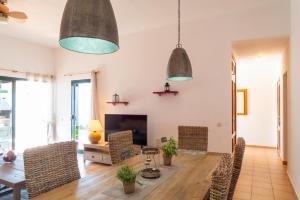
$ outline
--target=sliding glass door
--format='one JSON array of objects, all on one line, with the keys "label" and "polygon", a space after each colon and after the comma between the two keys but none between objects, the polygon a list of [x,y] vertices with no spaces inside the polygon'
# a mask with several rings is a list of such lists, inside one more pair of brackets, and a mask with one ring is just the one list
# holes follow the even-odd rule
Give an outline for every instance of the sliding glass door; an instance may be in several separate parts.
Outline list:
[{"label": "sliding glass door", "polygon": [[71,112],[72,110],[71,117],[71,136],[72,140],[74,140],[78,142],[78,146],[79,150],[83,150],[83,144],[88,143],[88,135],[89,133],[88,128],[88,124],[91,118],[91,84],[89,79],[84,79],[86,80],[76,80],[72,81],[72,93],[71,106],[72,104]]},{"label": "sliding glass door", "polygon": [[0,77],[0,145],[5,150],[13,149],[18,153],[23,153],[24,149],[47,144],[53,137],[52,100],[53,102],[52,87],[52,83],[43,81],[34,81],[10,77]]},{"label": "sliding glass door", "polygon": [[1,147],[5,149],[6,150],[15,148],[15,139],[14,141],[15,135],[15,105],[15,80],[5,77],[0,77],[0,143]]}]

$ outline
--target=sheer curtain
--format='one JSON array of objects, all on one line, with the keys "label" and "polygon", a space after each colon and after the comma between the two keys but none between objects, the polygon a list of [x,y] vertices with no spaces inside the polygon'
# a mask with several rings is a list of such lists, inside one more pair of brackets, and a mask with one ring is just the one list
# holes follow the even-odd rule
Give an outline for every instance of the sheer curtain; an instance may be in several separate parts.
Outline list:
[{"label": "sheer curtain", "polygon": [[92,105],[91,112],[91,119],[94,120],[100,120],[99,102],[99,89],[100,77],[99,79],[100,72],[98,71],[92,71],[91,76],[91,81],[92,91],[91,96],[92,94],[91,103],[91,107]]},{"label": "sheer curtain", "polygon": [[[91,85],[92,89],[91,98],[91,107],[92,105],[91,112],[91,119],[94,120],[99,120],[101,123],[100,116],[100,108],[99,104],[100,96],[100,72],[98,71],[92,71],[91,76]],[[102,131],[101,136],[101,142],[104,142],[104,135]]]},{"label": "sheer curtain", "polygon": [[53,81],[51,76],[43,76],[36,74],[31,74],[27,73],[27,80],[21,81],[17,81],[16,88],[16,151],[21,153],[27,148],[43,145],[47,144],[52,142],[54,137],[54,131],[53,108],[53,86],[52,81]]}]

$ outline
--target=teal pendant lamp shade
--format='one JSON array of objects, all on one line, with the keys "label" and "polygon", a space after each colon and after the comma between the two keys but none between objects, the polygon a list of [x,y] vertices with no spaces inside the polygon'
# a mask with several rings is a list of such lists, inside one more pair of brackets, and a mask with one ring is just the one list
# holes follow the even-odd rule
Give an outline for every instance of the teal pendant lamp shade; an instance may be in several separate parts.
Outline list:
[{"label": "teal pendant lamp shade", "polygon": [[66,4],[61,22],[60,33],[60,37],[59,42],[60,46],[66,49],[77,52],[91,54],[106,54],[116,52],[119,48],[119,42],[117,25],[113,9],[110,0],[68,0]]},{"label": "teal pendant lamp shade", "polygon": [[168,75],[167,80],[172,81],[179,81],[192,80],[192,68],[191,63],[187,54],[185,50],[181,47],[178,47],[174,49],[169,60],[168,65],[167,73]]},{"label": "teal pendant lamp shade", "polygon": [[180,0],[178,0],[178,41],[177,46],[173,51],[170,58],[168,63],[167,74],[167,80],[170,81],[182,81],[191,80],[193,79],[192,74],[192,68],[190,60],[184,48],[182,48],[180,34],[181,27],[180,24]]}]

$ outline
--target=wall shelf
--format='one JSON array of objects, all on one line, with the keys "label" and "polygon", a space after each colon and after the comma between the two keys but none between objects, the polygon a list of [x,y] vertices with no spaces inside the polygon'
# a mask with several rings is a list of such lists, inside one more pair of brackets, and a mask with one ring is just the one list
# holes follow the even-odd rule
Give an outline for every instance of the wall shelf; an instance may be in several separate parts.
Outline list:
[{"label": "wall shelf", "polygon": [[121,101],[119,102],[108,102],[106,103],[111,104],[115,106],[116,105],[122,105],[122,104],[126,106],[130,103],[128,102]]},{"label": "wall shelf", "polygon": [[156,92],[153,92],[153,94],[156,94],[160,96],[165,95],[174,95],[175,96],[180,92],[176,91],[160,91]]}]

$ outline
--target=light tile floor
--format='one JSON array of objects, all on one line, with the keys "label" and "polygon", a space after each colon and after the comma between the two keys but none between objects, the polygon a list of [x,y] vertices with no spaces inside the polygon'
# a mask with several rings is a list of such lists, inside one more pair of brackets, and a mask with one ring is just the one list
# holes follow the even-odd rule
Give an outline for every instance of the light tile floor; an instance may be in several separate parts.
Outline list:
[{"label": "light tile floor", "polygon": [[234,196],[234,200],[297,200],[286,172],[286,166],[284,166],[279,158],[275,149],[258,148],[252,147],[246,147],[245,155],[239,180],[236,189]]}]

